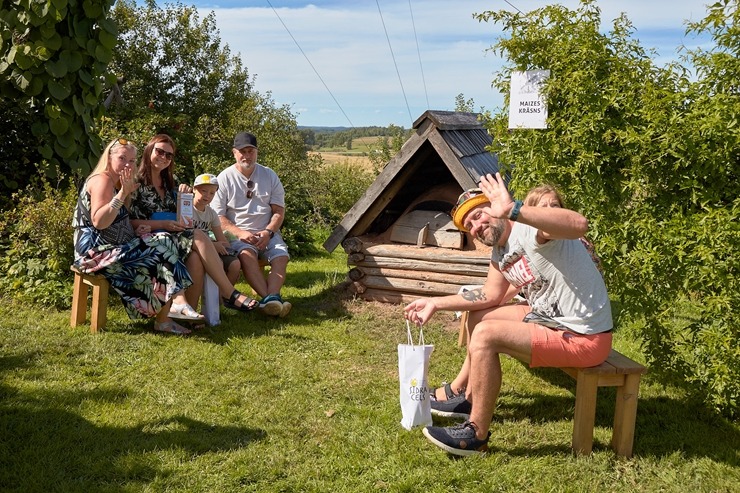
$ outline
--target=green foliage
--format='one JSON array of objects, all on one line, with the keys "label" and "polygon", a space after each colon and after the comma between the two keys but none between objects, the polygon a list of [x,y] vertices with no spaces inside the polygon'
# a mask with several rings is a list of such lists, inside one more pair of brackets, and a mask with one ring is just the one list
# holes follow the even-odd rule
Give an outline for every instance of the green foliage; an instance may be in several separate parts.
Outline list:
[{"label": "green foliage", "polygon": [[349,210],[365,192],[375,178],[375,174],[347,162],[339,162],[324,166],[319,173],[315,175],[309,189],[310,200],[313,205],[316,224],[326,226],[334,226],[338,224]]},{"label": "green foliage", "polygon": [[475,112],[475,104],[472,98],[466,100],[463,93],[459,93],[455,99],[455,112]]},{"label": "green foliage", "polygon": [[[48,306],[63,308],[69,307],[71,297],[70,268],[74,255],[72,240],[72,216],[77,197],[73,187],[60,188],[52,186],[42,174],[35,183],[13,195],[16,208],[0,214],[0,232],[2,256],[0,263],[0,291],[3,295]],[[60,182],[65,176],[59,174]]]},{"label": "green foliage", "polygon": [[626,16],[614,20],[611,32],[600,33],[600,13],[593,1],[585,0],[575,12],[559,6],[546,7],[524,15],[505,11],[480,13],[479,20],[500,23],[509,37],[498,41],[493,48],[512,63],[493,83],[506,94],[510,70],[551,69],[544,91],[548,106],[548,131],[521,130],[508,132],[506,114],[493,116],[487,124],[495,140],[492,148],[504,163],[516,163],[511,189],[520,196],[532,186],[547,181],[562,189],[570,206],[583,212],[591,221],[590,235],[604,261],[609,290],[622,302],[621,323],[641,320],[644,350],[653,368],[689,385],[711,406],[731,415],[739,412],[740,370],[737,341],[740,331],[737,323],[740,301],[737,283],[740,237],[738,233],[740,142],[738,119],[740,113],[738,19],[737,2],[726,1],[712,5],[708,18],[691,26],[696,33],[709,32],[716,43],[715,49],[687,54],[699,77],[696,81],[688,76],[689,70],[677,64],[658,69],[631,35],[633,30]]},{"label": "green foliage", "polygon": [[145,6],[137,6],[133,0],[123,0],[116,3],[111,16],[118,24],[120,44],[127,48],[114,53],[109,70],[122,80],[121,86],[122,102],[112,108],[120,118],[140,117],[141,113],[157,113],[167,117],[185,114],[192,116],[194,126],[202,115],[208,115],[212,121],[219,122],[227,117],[236,107],[252,96],[252,83],[238,56],[233,56],[227,45],[222,45],[216,25],[215,15],[212,11],[201,20],[197,8],[185,6],[181,3],[167,3],[162,9],[152,2]]},{"label": "green foliage", "polygon": [[370,153],[369,158],[374,168],[376,174],[380,172],[383,168],[400,150],[403,145],[413,133],[413,129],[408,131],[401,127],[392,124],[387,128],[387,132],[381,135],[378,139],[375,149]]},{"label": "green foliage", "polygon": [[111,59],[116,42],[116,26],[107,16],[113,0],[93,1],[88,0],[32,1],[2,2],[0,10],[0,97],[4,105],[9,101],[30,119],[37,153],[51,165],[46,171],[50,173],[60,166],[62,170],[90,170],[100,152],[100,141],[95,129],[95,121],[102,111],[102,96],[106,84],[105,69]]},{"label": "green foliage", "polygon": [[294,257],[312,252],[308,226],[312,213],[306,185],[315,170],[307,158],[302,138],[288,106],[277,107],[268,94],[264,95],[254,91],[247,71],[242,66],[240,58],[231,54],[227,45],[222,47],[213,12],[201,20],[196,9],[178,4],[168,4],[162,9],[152,2],[140,7],[133,1],[125,0],[117,3],[112,15],[119,25],[120,42],[128,48],[115,53],[110,68],[122,82],[121,86],[122,102],[113,106],[102,126],[102,132],[109,137],[123,135],[143,146],[155,133],[163,132],[172,136],[178,147],[174,171],[181,182],[191,182],[198,173],[209,172],[217,174],[232,163],[231,143],[236,132],[247,130],[255,134],[259,141],[259,162],[277,171],[286,189],[286,220],[281,231]]},{"label": "green foliage", "polygon": [[36,149],[36,140],[33,136],[31,129],[34,118],[33,114],[18,107],[16,102],[0,98],[0,133],[3,137],[0,141],[0,211],[14,206],[11,197],[13,193],[27,184],[34,172],[34,168],[30,165],[32,156],[38,156]]}]

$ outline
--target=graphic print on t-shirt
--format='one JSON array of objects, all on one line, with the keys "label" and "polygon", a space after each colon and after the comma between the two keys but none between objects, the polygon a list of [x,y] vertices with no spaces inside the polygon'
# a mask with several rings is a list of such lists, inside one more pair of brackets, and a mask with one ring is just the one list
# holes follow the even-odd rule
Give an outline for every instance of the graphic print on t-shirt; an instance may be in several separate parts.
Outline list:
[{"label": "graphic print on t-shirt", "polygon": [[511,253],[513,254],[504,259],[501,269],[502,273],[509,283],[518,288],[521,288],[535,281],[535,277],[529,265],[529,263],[525,255],[520,251]]}]

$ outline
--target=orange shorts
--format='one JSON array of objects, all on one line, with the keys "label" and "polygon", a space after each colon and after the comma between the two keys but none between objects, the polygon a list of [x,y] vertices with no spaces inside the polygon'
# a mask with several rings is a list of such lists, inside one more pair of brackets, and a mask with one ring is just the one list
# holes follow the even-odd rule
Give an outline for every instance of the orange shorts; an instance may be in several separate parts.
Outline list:
[{"label": "orange shorts", "polygon": [[531,358],[530,367],[587,367],[599,365],[606,360],[610,352],[612,343],[612,332],[589,335],[581,335],[568,331],[553,329],[533,323],[531,331]]}]

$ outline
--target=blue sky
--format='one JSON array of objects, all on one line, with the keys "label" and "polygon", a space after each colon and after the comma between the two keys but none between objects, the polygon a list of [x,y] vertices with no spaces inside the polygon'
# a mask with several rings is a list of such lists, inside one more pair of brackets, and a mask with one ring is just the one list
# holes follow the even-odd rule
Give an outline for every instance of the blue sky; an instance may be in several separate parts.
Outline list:
[{"label": "blue sky", "polygon": [[[270,92],[276,104],[289,105],[300,126],[386,126],[392,123],[407,128],[427,109],[453,110],[458,93],[474,100],[476,108],[496,109],[502,106],[504,96],[490,86],[494,75],[504,62],[487,50],[501,33],[496,25],[475,21],[473,13],[502,9],[527,11],[544,6],[549,2],[530,0],[490,1],[468,0],[333,0],[308,2],[295,0],[191,0],[185,2],[203,10],[202,15],[214,10],[222,42],[229,45],[232,54],[239,55],[251,75],[256,76],[255,87],[262,93]],[[682,43],[691,48],[699,44],[695,38],[685,38],[685,20],[700,20],[706,15],[705,0],[602,0],[599,4],[606,29],[621,12],[625,12],[636,29],[635,36],[645,49],[654,48],[657,52],[656,63],[662,64],[676,58],[676,50]],[[558,2],[572,9],[578,6],[577,0],[565,0]]]}]

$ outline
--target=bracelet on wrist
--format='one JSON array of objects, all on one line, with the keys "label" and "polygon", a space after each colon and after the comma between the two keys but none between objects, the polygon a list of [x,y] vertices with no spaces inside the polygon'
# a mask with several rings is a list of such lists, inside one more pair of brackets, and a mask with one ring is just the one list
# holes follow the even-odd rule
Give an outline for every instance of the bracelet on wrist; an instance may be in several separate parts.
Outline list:
[{"label": "bracelet on wrist", "polygon": [[265,231],[268,232],[270,239],[274,238],[275,232],[271,230],[266,228]]},{"label": "bracelet on wrist", "polygon": [[109,204],[113,209],[118,210],[122,208],[124,204],[124,202],[118,198],[114,196],[109,203]]},{"label": "bracelet on wrist", "polygon": [[509,219],[512,221],[517,221],[518,216],[521,208],[523,206],[523,202],[520,200],[514,200],[514,205],[509,215]]}]

